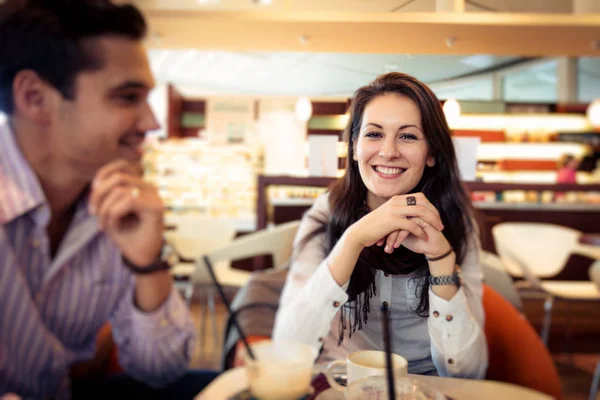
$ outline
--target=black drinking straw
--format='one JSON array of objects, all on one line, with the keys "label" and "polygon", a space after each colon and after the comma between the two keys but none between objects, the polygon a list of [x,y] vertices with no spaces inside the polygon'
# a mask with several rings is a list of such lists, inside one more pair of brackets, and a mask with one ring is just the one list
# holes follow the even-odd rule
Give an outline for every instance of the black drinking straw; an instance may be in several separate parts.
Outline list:
[{"label": "black drinking straw", "polygon": [[392,357],[392,352],[390,334],[390,327],[389,310],[387,305],[382,305],[381,309],[382,315],[382,320],[383,336],[385,353],[386,367],[386,371],[388,387],[388,400],[395,400],[395,384],[393,372]]},{"label": "black drinking straw", "polygon": [[217,279],[211,262],[207,255],[203,256],[203,260],[214,283],[220,296],[228,311],[232,319],[234,325],[238,331],[240,335],[245,347],[248,354],[253,361],[257,359],[252,351],[245,335],[237,320],[236,314],[232,312],[231,307],[224,292],[223,288]]}]

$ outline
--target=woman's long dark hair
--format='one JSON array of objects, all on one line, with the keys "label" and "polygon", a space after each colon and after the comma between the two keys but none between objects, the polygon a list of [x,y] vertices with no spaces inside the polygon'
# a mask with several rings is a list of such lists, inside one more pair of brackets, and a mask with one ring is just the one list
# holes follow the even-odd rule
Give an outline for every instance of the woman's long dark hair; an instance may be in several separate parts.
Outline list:
[{"label": "woman's long dark hair", "polygon": [[[422,192],[440,213],[444,227],[443,233],[455,251],[459,265],[464,258],[468,241],[474,231],[472,207],[468,196],[460,181],[455,153],[450,131],[439,101],[436,96],[425,84],[406,74],[394,72],[379,76],[372,83],[357,90],[351,104],[349,120],[343,136],[348,144],[348,155],[345,175],[331,187],[329,197],[329,208],[331,212],[327,221],[319,221],[324,224],[319,231],[326,233],[326,254],[330,252],[348,227],[369,212],[366,203],[367,190],[362,180],[354,158],[354,150],[358,137],[365,108],[370,101],[379,96],[392,93],[405,96],[413,101],[421,112],[421,125],[429,147],[429,155],[435,158],[435,166],[427,166],[420,181],[411,193]],[[369,310],[369,299],[376,293],[375,278],[375,268],[391,274],[404,274],[415,272],[413,279],[417,280],[417,293],[420,297],[420,302],[414,312],[423,317],[428,315],[429,268],[424,255],[413,252],[402,246],[390,254],[385,253],[382,246],[371,246],[362,251],[350,279],[348,290],[349,302],[342,309],[340,332],[340,343],[347,325],[351,325],[350,335],[357,329],[362,329],[362,324],[367,322]]]}]

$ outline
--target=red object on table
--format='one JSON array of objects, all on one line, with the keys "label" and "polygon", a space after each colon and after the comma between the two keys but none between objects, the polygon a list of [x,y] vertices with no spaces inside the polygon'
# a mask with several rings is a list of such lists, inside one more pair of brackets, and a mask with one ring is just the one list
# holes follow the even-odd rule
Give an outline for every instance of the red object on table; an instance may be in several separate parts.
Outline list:
[{"label": "red object on table", "polygon": [[322,373],[320,373],[313,379],[311,385],[312,385],[314,389],[314,393],[310,396],[309,396],[307,400],[315,400],[318,396],[321,393],[330,388],[330,386],[327,380],[325,375]]}]

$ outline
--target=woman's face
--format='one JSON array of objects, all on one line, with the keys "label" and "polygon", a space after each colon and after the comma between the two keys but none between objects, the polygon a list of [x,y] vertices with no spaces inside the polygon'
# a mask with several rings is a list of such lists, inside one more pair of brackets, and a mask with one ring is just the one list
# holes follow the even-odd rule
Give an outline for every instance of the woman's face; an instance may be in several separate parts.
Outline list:
[{"label": "woman's face", "polygon": [[406,96],[391,93],[375,97],[365,107],[362,118],[362,123],[355,145],[353,159],[357,162],[360,175],[368,191],[367,203],[372,210],[394,196],[408,193],[414,189],[420,181],[426,166],[433,166],[435,162],[434,158],[429,156],[429,146],[422,127],[420,110],[414,102]]}]

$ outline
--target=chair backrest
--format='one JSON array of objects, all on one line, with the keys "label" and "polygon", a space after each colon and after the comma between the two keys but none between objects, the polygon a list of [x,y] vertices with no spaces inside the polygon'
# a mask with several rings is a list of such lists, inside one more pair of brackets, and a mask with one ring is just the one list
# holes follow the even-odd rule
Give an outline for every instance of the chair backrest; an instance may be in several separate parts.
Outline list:
[{"label": "chair backrest", "polygon": [[207,252],[208,258],[213,262],[224,260],[234,261],[255,256],[271,254],[273,258],[274,267],[278,269],[284,267],[291,257],[293,248],[293,241],[301,221],[291,221],[271,228],[258,231],[240,237],[226,246]]},{"label": "chair backrest", "polygon": [[489,357],[489,364],[486,379],[510,383],[530,388],[545,393],[558,399],[562,398],[560,379],[555,365],[549,352],[529,322],[520,315],[518,311],[490,286],[483,285],[483,305],[485,313],[485,332],[488,345]]},{"label": "chair backrest", "polygon": [[510,276],[504,269],[502,262],[498,256],[492,253],[484,251],[480,251],[480,263],[484,278],[484,282],[495,290],[520,311],[524,310],[521,297],[514,285],[513,280]]},{"label": "chair backrest", "polygon": [[563,269],[570,254],[577,246],[580,231],[563,226],[545,223],[505,222],[495,225],[492,229],[496,249],[508,273],[517,277],[525,276],[529,280],[535,281],[539,278],[548,278],[556,275]]},{"label": "chair backrest", "polygon": [[200,217],[191,217],[188,219],[182,219],[178,225],[176,230],[165,234],[166,240],[173,246],[180,256],[189,259],[197,259],[202,255],[225,246],[232,242],[235,235],[235,222],[231,219],[220,219]]},{"label": "chair backrest", "polygon": [[600,260],[597,260],[590,266],[589,271],[590,280],[595,283],[598,288],[599,292],[600,290]]}]

